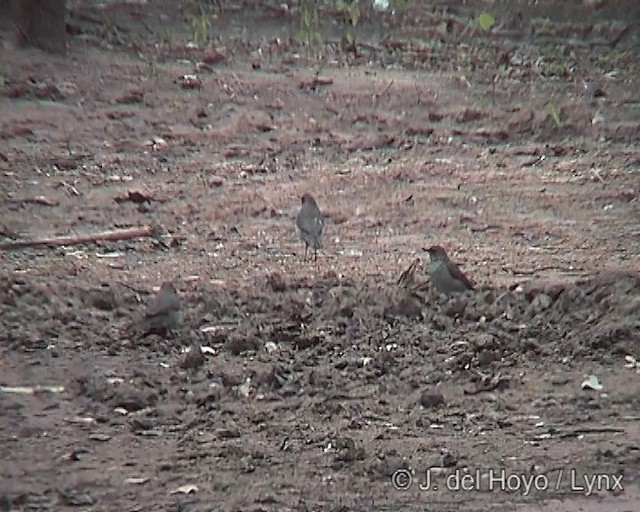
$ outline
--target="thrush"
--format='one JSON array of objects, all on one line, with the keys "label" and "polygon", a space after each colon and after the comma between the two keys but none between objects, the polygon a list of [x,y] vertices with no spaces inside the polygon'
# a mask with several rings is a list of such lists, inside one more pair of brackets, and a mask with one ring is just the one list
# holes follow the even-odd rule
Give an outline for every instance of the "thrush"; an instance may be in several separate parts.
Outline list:
[{"label": "thrush", "polygon": [[305,244],[305,248],[304,261],[306,261],[308,251],[310,247],[314,252],[314,261],[317,261],[317,250],[322,247],[322,238],[324,226],[324,219],[320,211],[314,198],[309,193],[305,193],[301,199],[301,208],[296,220],[296,224],[301,237]]},{"label": "thrush", "polygon": [[145,312],[144,317],[137,322],[134,326],[137,335],[141,337],[145,337],[151,334],[156,334],[165,336],[176,328],[180,319],[180,302],[179,297],[173,284],[165,281],[162,285],[158,294],[149,304]]},{"label": "thrush", "polygon": [[424,250],[428,252],[430,257],[429,269],[432,285],[441,293],[448,295],[458,292],[464,292],[468,290],[473,290],[475,285],[467,277],[458,267],[455,263],[450,260],[444,248],[440,246],[436,245]]}]

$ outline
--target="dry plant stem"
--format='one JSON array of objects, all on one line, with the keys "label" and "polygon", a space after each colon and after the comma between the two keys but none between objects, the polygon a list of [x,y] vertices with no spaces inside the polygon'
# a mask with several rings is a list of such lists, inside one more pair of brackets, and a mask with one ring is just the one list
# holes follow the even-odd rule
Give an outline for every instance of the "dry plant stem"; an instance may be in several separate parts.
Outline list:
[{"label": "dry plant stem", "polygon": [[0,250],[10,250],[29,247],[45,246],[54,247],[68,245],[76,245],[101,241],[114,241],[138,238],[153,237],[157,236],[158,232],[158,228],[153,226],[138,227],[119,230],[113,230],[80,236],[56,237],[47,238],[36,240],[26,240],[4,243],[0,244]]}]

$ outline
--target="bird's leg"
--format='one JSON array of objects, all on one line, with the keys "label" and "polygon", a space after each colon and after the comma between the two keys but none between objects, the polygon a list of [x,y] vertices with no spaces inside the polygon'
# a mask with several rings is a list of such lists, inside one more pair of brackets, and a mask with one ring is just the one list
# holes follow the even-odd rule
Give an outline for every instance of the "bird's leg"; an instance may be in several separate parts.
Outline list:
[{"label": "bird's leg", "polygon": [[307,253],[308,249],[308,244],[305,243],[305,251],[304,255],[303,262],[306,262]]},{"label": "bird's leg", "polygon": [[318,261],[317,260],[317,250],[314,246],[314,262]]}]

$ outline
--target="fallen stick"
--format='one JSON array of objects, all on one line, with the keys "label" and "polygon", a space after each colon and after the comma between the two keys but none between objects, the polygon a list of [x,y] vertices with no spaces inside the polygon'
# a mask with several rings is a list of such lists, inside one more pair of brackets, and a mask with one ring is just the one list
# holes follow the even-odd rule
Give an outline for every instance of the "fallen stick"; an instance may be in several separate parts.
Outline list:
[{"label": "fallen stick", "polygon": [[25,240],[2,243],[0,245],[0,250],[9,250],[21,248],[43,246],[54,247],[66,245],[76,245],[101,241],[114,241],[138,238],[151,237],[158,237],[161,233],[159,226],[144,226],[142,227],[130,228],[119,230],[111,230],[92,234],[76,236],[56,237],[33,240]]}]

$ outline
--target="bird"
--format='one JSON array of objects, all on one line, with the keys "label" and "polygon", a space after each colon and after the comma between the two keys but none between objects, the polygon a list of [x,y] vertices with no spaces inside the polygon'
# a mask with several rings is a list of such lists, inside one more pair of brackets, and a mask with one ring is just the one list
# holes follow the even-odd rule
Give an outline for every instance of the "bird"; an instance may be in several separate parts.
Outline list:
[{"label": "bird", "polygon": [[429,270],[432,283],[439,292],[448,295],[458,292],[463,292],[474,289],[475,285],[458,267],[455,263],[450,260],[444,248],[438,244],[427,248],[422,249],[428,252],[430,257]]},{"label": "bird", "polygon": [[324,227],[324,219],[320,211],[314,198],[309,193],[305,193],[301,198],[301,208],[296,220],[296,225],[300,232],[301,239],[304,241],[305,245],[304,261],[306,261],[308,249],[312,248],[314,252],[314,261],[317,261],[317,250],[322,247],[322,238]]},{"label": "bird", "polygon": [[174,285],[170,282],[164,282],[155,298],[149,303],[143,317],[133,325],[138,336],[145,337],[151,334],[156,334],[165,336],[176,328],[180,320],[180,300]]}]

